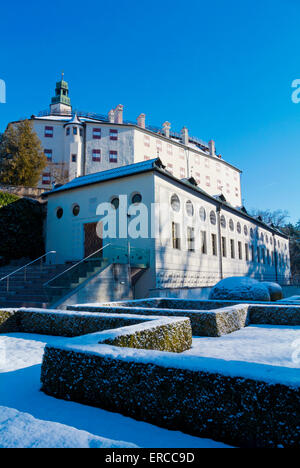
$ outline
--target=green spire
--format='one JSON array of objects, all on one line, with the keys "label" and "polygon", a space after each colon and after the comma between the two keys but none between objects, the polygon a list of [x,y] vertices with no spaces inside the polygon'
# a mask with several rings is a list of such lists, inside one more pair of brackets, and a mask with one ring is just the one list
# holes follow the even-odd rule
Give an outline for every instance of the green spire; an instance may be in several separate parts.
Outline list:
[{"label": "green spire", "polygon": [[55,94],[55,98],[54,96],[51,100],[51,104],[64,104],[70,106],[71,106],[71,102],[69,96],[69,89],[68,84],[67,82],[63,80],[64,76],[64,73],[62,73],[62,80],[56,83]]}]

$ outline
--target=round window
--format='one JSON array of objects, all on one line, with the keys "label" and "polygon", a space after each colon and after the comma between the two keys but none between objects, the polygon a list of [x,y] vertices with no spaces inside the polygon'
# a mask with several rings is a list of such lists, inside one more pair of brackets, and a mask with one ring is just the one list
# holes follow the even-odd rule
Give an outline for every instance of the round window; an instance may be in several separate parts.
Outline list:
[{"label": "round window", "polygon": [[74,216],[78,216],[78,215],[80,211],[80,206],[78,204],[74,204],[72,210],[72,212]]},{"label": "round window", "polygon": [[137,193],[133,195],[131,200],[132,204],[137,204],[141,203],[142,199],[142,197],[140,193]]},{"label": "round window", "polygon": [[200,220],[203,222],[205,222],[206,218],[206,212],[204,207],[200,207],[199,212]]},{"label": "round window", "polygon": [[189,199],[186,203],[186,212],[188,216],[193,216],[194,212],[194,208],[192,203]]},{"label": "round window", "polygon": [[116,211],[119,207],[119,199],[118,197],[114,197],[113,199],[112,197],[111,204],[112,206]]},{"label": "round window", "polygon": [[226,227],[226,220],[224,215],[222,215],[220,219],[220,221],[221,227],[225,229]]},{"label": "round window", "polygon": [[175,194],[173,194],[171,198],[171,206],[173,210],[173,211],[178,212],[180,211],[180,201],[179,197]]},{"label": "round window", "polygon": [[231,231],[234,231],[234,223],[232,219],[230,219],[229,222],[229,227]]},{"label": "round window", "polygon": [[216,215],[214,211],[211,211],[210,214],[210,221],[212,225],[215,225],[216,223]]},{"label": "round window", "polygon": [[239,221],[237,224],[237,231],[240,235],[241,231],[241,225]]},{"label": "round window", "polygon": [[56,211],[56,215],[58,219],[61,219],[63,215],[63,208],[59,207],[58,207]]}]

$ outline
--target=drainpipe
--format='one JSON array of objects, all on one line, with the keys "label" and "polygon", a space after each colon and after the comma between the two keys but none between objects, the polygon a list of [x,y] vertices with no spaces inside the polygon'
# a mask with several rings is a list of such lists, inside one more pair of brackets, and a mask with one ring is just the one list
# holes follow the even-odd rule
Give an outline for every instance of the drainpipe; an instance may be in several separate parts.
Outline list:
[{"label": "drainpipe", "polygon": [[221,232],[220,216],[221,210],[221,205],[218,205],[217,208],[217,219],[218,237],[218,242],[219,260],[219,270],[220,280],[224,279],[223,278],[223,272],[222,253]]}]

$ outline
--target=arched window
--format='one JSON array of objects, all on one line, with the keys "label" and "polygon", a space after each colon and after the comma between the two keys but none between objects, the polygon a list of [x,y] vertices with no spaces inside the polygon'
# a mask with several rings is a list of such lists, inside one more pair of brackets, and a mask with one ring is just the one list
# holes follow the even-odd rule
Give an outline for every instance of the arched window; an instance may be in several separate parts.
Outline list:
[{"label": "arched window", "polygon": [[63,208],[59,207],[56,209],[56,215],[58,219],[61,219],[63,215]]},{"label": "arched window", "polygon": [[135,193],[132,197],[131,199],[131,203],[134,204],[138,204],[142,202],[142,195],[140,193]]}]

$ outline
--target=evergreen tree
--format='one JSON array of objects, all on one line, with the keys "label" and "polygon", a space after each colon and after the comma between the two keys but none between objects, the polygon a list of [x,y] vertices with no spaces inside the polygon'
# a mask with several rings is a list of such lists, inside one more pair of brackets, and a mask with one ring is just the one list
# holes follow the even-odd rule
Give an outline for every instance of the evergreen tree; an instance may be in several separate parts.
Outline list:
[{"label": "evergreen tree", "polygon": [[10,124],[3,135],[0,145],[0,182],[7,185],[24,186],[28,186],[35,187],[39,180],[42,171],[47,165],[47,160],[45,156],[39,139],[33,128],[32,124],[29,120],[25,120],[15,125]]}]

